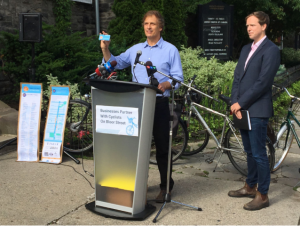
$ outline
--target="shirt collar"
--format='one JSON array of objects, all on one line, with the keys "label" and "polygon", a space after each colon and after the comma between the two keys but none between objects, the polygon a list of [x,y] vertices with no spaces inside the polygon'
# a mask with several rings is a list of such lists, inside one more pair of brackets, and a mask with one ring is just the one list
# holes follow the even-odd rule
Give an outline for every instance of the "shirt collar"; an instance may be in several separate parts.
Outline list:
[{"label": "shirt collar", "polygon": [[258,48],[263,41],[267,38],[266,34],[263,38],[256,43],[254,44],[254,41],[252,44],[251,48],[255,45],[257,47]]},{"label": "shirt collar", "polygon": [[[159,46],[157,47],[162,48],[163,44],[164,41],[162,37],[161,37],[157,43],[153,46],[151,47],[154,47]],[[147,41],[147,39],[144,43],[144,48],[148,47],[149,46],[150,46]]]}]

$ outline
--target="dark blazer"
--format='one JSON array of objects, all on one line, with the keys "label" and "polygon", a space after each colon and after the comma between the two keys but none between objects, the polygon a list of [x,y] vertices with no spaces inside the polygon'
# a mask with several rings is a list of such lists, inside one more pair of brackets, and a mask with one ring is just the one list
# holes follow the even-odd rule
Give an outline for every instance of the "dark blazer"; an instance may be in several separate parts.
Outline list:
[{"label": "dark blazer", "polygon": [[279,49],[273,42],[266,38],[256,50],[249,60],[245,69],[244,68],[246,60],[250,51],[252,43],[244,46],[241,52],[234,74],[234,79],[232,87],[231,98],[232,104],[238,102],[242,109],[250,111],[249,112],[250,117],[262,117],[267,118],[273,116],[272,89],[273,80],[280,65],[280,54]]}]

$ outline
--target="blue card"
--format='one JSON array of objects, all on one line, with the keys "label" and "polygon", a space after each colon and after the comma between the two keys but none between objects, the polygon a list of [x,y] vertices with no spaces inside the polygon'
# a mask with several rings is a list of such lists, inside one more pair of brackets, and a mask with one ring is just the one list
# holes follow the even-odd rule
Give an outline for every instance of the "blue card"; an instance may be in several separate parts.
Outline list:
[{"label": "blue card", "polygon": [[109,41],[110,39],[110,35],[106,35],[100,34],[99,36],[99,40]]}]

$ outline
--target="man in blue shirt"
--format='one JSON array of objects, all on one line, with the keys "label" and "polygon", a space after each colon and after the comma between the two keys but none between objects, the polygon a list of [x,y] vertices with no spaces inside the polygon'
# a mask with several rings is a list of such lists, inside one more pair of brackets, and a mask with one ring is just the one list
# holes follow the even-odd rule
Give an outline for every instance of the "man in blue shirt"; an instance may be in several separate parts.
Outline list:
[{"label": "man in blue shirt", "polygon": [[[113,56],[108,49],[110,41],[101,41],[100,47],[101,47],[103,54],[103,62],[111,61],[117,61],[116,69],[123,69],[130,66],[133,76],[132,81],[149,85],[149,78],[145,67],[138,64],[134,69],[133,67],[137,52],[142,50],[142,54],[139,60],[144,62],[151,61],[153,66],[156,66],[158,71],[160,71],[181,81],[183,81],[183,76],[181,62],[179,53],[176,47],[162,39],[161,34],[164,27],[164,20],[161,14],[157,11],[148,11],[143,18],[143,23],[145,35],[147,38],[146,42],[137,44],[133,46],[123,53],[118,56]],[[161,179],[160,192],[156,199],[157,202],[164,202],[164,198],[166,193],[168,164],[169,128],[170,115],[169,110],[169,103],[168,98],[170,95],[171,84],[172,80],[158,73],[153,74],[158,81],[158,88],[164,93],[161,95],[157,94],[154,121],[153,130],[153,134],[156,147],[156,157]],[[172,167],[171,165],[170,176],[170,192],[175,184],[171,176],[172,172]],[[175,88],[179,88],[179,84],[176,84]],[[108,33],[102,32],[103,35]]]}]

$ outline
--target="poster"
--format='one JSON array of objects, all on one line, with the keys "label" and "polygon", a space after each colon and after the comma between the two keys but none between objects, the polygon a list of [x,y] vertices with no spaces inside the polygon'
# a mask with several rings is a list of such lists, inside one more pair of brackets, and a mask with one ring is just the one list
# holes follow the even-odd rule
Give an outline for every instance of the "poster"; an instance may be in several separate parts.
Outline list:
[{"label": "poster", "polygon": [[20,93],[19,110],[18,125],[18,129],[17,161],[26,161],[39,162],[39,132],[41,112],[42,94],[42,84],[28,83],[20,83]]},{"label": "poster", "polygon": [[68,86],[50,86],[51,93],[50,98],[45,129],[44,135],[44,139],[42,153],[41,162],[53,163],[57,164],[62,162],[62,154],[65,124],[69,102],[69,98],[70,94]]},{"label": "poster", "polygon": [[112,106],[96,105],[96,133],[102,133],[119,135],[134,136],[138,136],[139,132],[138,121],[139,121],[138,112],[138,108],[120,107]]}]

